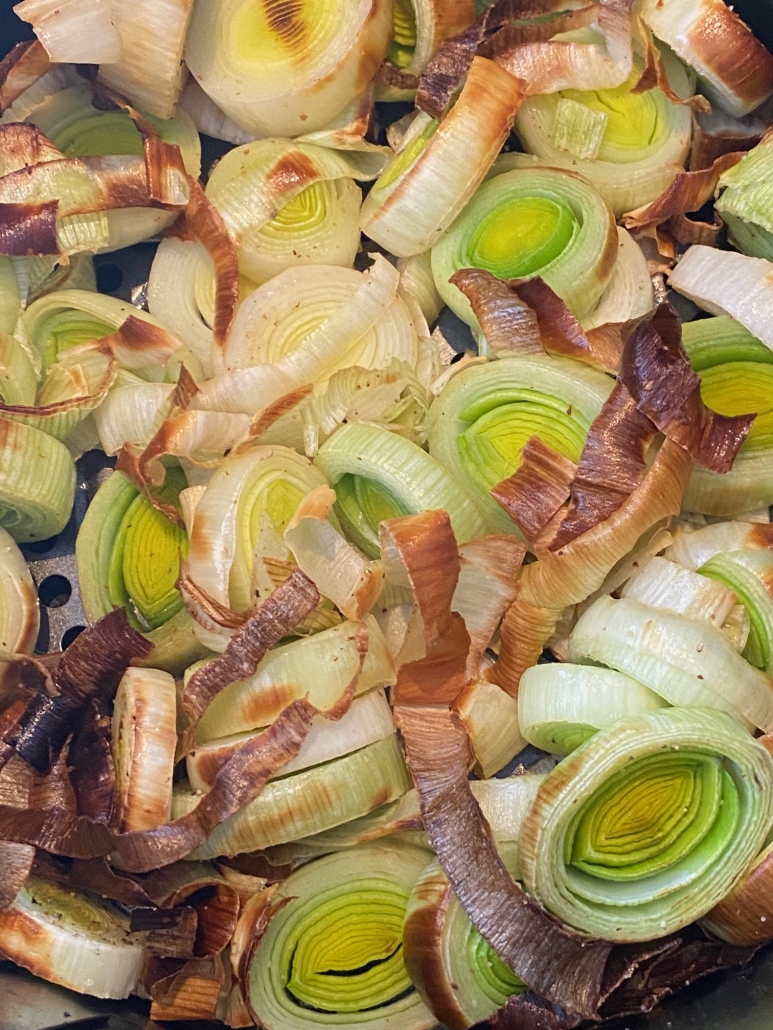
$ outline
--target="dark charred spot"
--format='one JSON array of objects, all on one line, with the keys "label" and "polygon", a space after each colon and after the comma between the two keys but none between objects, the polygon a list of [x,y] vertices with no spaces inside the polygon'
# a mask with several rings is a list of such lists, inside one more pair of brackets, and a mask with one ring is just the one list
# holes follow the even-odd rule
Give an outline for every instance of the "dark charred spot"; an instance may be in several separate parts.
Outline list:
[{"label": "dark charred spot", "polygon": [[268,24],[275,35],[291,50],[301,51],[305,46],[308,29],[304,14],[304,0],[262,0]]}]

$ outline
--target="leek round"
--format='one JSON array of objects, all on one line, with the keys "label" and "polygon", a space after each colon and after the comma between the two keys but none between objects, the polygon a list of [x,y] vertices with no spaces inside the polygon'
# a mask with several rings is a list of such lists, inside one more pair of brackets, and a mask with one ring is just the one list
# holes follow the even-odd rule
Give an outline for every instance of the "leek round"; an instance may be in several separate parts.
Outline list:
[{"label": "leek round", "polygon": [[773,260],[773,221],[770,216],[770,199],[773,188],[773,140],[766,138],[735,165],[724,172],[720,177],[717,189],[716,210],[727,226],[729,242],[744,254]]},{"label": "leek round", "polygon": [[40,615],[35,586],[23,555],[9,533],[0,526],[0,651],[10,654],[31,653],[36,643],[40,622]]},{"label": "leek round", "polygon": [[702,708],[673,708],[633,717],[602,730],[560,763],[545,779],[522,829],[517,850],[528,893],[578,934],[618,941],[642,941],[670,934],[706,914],[731,888],[756,856],[770,829],[773,812],[773,758],[730,715]]},{"label": "leek round", "polygon": [[411,441],[380,427],[363,423],[352,423],[341,427],[321,447],[314,462],[335,489],[337,497],[336,511],[346,534],[372,558],[379,555],[378,526],[384,519],[438,509],[447,510],[458,542],[462,543],[487,533],[487,524],[467,487],[453,478],[439,462]]},{"label": "leek round", "polygon": [[289,10],[282,0],[270,0],[257,6],[245,0],[225,0],[219,4],[197,3],[194,8],[185,46],[185,61],[203,90],[241,127],[262,136],[298,136],[322,128],[356,97],[371,78],[384,57],[392,30],[392,5],[382,0],[327,0],[295,4]]},{"label": "leek round", "polygon": [[140,940],[129,932],[129,916],[118,907],[93,896],[49,883],[38,877],[31,877],[10,908],[0,911],[0,934],[3,955],[40,977],[79,992],[102,998],[127,998],[137,987],[145,960],[145,950]]},{"label": "leek round", "polygon": [[673,705],[709,707],[731,713],[742,723],[764,729],[773,728],[773,681],[738,655],[722,631],[706,621],[693,619],[625,598],[617,600],[605,596],[600,598],[583,614],[572,632],[569,643],[569,660],[575,662],[590,661],[603,664],[633,677]]},{"label": "leek round", "polygon": [[564,755],[571,753],[599,730],[610,726],[620,720],[665,707],[666,703],[656,694],[631,677],[608,669],[565,663],[549,663],[528,668],[521,678],[518,696],[518,717],[522,733],[528,742],[550,753]]},{"label": "leek round", "polygon": [[[188,857],[195,860],[259,850],[326,830],[359,817],[403,795],[411,786],[396,735],[387,738],[325,764],[271,781],[255,799],[216,828],[205,843]],[[175,788],[171,814],[175,818],[194,809],[201,796]]]},{"label": "leek round", "polygon": [[82,521],[75,547],[81,596],[87,620],[94,622],[118,605],[124,607],[130,622],[145,633],[154,646],[149,662],[155,667],[178,674],[208,652],[196,639],[191,618],[185,610],[176,583],[180,573],[180,560],[188,545],[186,534],[146,499],[124,473],[115,471],[106,479],[93,498]]},{"label": "leek round", "polygon": [[[373,186],[362,206],[360,226],[364,233],[392,253],[404,258],[421,253],[433,245],[451,224],[480,184],[507,136],[522,95],[519,81],[489,60],[475,56],[468,72],[464,86],[453,107],[440,124],[420,111],[406,133],[393,159]],[[459,153],[467,154],[467,160],[458,161]]]},{"label": "leek round", "polygon": [[750,632],[742,655],[754,666],[773,676],[773,595],[773,553],[767,550],[738,550],[716,555],[700,568],[701,574],[712,578],[723,584],[736,594],[739,602],[744,605],[750,619]]},{"label": "leek round", "polygon": [[428,438],[430,454],[473,492],[477,503],[489,524],[501,532],[517,532],[515,523],[490,495],[491,489],[514,473],[519,466],[524,445],[535,433],[549,446],[574,462],[579,460],[589,426],[600,411],[613,385],[608,377],[567,357],[530,356],[509,357],[464,369],[449,381],[431,407]]},{"label": "leek round", "polygon": [[244,979],[252,1015],[267,1030],[299,1030],[318,1026],[357,1027],[366,1030],[428,1030],[436,1023],[413,986],[403,961],[402,930],[410,892],[427,861],[427,852],[421,848],[387,843],[366,846],[317,860],[287,877],[272,899],[273,914],[249,962]]},{"label": "leek round", "polygon": [[462,268],[482,268],[501,278],[527,278],[538,274],[565,302],[578,319],[584,318],[596,306],[611,278],[617,256],[618,242],[614,213],[593,186],[571,172],[538,168],[507,171],[484,182],[443,237],[432,248],[432,269],[440,296],[463,321],[478,329],[469,301],[448,279]]},{"label": "leek round", "polygon": [[[642,73],[638,66],[623,84],[617,87],[586,92],[571,89],[527,98],[517,114],[515,129],[526,151],[537,156],[546,165],[576,172],[592,183],[617,216],[653,200],[666,190],[677,174],[683,171],[692,136],[692,114],[687,106],[674,103],[657,87],[641,93],[632,92]],[[663,61],[671,86],[678,95],[688,96],[690,89],[687,73],[673,55],[664,54]]]},{"label": "leek round", "polygon": [[236,246],[242,273],[257,284],[263,284],[284,269],[301,265],[330,265],[351,266],[359,246],[358,218],[362,195],[354,180],[375,179],[385,162],[381,154],[336,151],[327,147],[269,137],[231,150],[217,163],[207,183],[206,194],[220,213]]},{"label": "leek round", "polygon": [[0,526],[4,527],[17,543],[26,543],[48,539],[61,531],[69,520],[74,500],[76,475],[73,460],[67,448],[51,436],[25,424],[0,418]]}]

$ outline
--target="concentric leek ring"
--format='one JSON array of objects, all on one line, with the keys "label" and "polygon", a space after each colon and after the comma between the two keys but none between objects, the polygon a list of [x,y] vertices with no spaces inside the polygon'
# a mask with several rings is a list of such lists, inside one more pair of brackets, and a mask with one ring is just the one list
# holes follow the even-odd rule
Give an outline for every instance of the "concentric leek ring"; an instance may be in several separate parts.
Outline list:
[{"label": "concentric leek ring", "polygon": [[426,851],[417,847],[382,844],[352,848],[313,862],[293,874],[280,886],[274,900],[292,899],[273,915],[248,971],[249,1001],[254,1013],[267,1030],[293,1030],[306,1026],[359,1026],[382,1030],[415,1030],[435,1024],[412,985],[402,958],[402,927],[411,887],[428,860]]},{"label": "concentric leek ring", "polygon": [[467,299],[448,279],[459,269],[467,267],[483,268],[502,278],[540,275],[562,298],[578,318],[584,317],[597,303],[612,274],[617,255],[617,236],[613,211],[591,185],[572,173],[537,168],[508,171],[484,182],[445,235],[432,247],[432,267],[439,293],[457,315],[474,327],[477,323]]},{"label": "concentric leek ring", "polygon": [[698,570],[701,574],[717,580],[736,593],[739,603],[744,605],[750,620],[750,630],[748,639],[743,651],[743,657],[754,666],[765,670],[769,675],[773,673],[773,584],[773,555],[767,550],[739,550],[715,555]]},{"label": "concentric leek ring", "polygon": [[598,733],[560,764],[544,781],[523,827],[518,850],[527,887],[539,902],[580,933],[621,941],[645,940],[671,933],[704,915],[720,900],[757,854],[773,822],[773,758],[730,716],[710,709],[676,708],[652,712],[620,722]]}]

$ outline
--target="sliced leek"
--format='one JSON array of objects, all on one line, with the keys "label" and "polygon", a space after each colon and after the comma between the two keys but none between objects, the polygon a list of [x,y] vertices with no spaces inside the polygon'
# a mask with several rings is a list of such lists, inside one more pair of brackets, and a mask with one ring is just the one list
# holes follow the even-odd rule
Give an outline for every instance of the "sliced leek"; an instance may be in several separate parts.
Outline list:
[{"label": "sliced leek", "polygon": [[451,227],[432,249],[432,268],[439,294],[454,312],[471,326],[477,326],[468,299],[448,280],[457,270],[470,267],[482,268],[501,278],[541,276],[581,320],[596,306],[611,278],[617,254],[618,242],[615,221],[610,207],[593,186],[572,173],[542,168],[512,170],[490,178],[481,185]]},{"label": "sliced leek", "polygon": [[293,873],[279,888],[273,899],[273,915],[250,959],[245,977],[251,1012],[267,1030],[299,1030],[324,1025],[364,1028],[368,1030],[428,1030],[436,1023],[413,986],[403,960],[402,932],[410,891],[426,863],[427,853],[423,848],[385,843],[365,846],[320,859]]},{"label": "sliced leek", "polygon": [[73,990],[103,998],[125,998],[137,988],[145,958],[145,949],[140,939],[129,933],[129,916],[116,906],[85,893],[77,892],[32,876],[28,881],[11,908],[0,912],[0,936],[2,953],[36,975]]},{"label": "sliced leek", "polygon": [[392,6],[382,0],[328,0],[295,4],[289,10],[281,0],[270,0],[257,6],[242,0],[228,0],[219,4],[195,4],[185,46],[185,61],[202,88],[238,125],[259,135],[296,136],[322,128],[363,90],[384,57],[392,29]]},{"label": "sliced leek", "polygon": [[0,523],[19,544],[48,539],[61,531],[69,520],[75,493],[75,467],[70,453],[58,440],[30,426],[0,417]]},{"label": "sliced leek", "polygon": [[[403,795],[411,785],[396,736],[392,735],[382,740],[330,762],[270,782],[255,799],[216,828],[205,843],[190,855],[190,859],[201,859],[259,850],[326,830],[366,814],[374,809]],[[177,788],[173,798],[172,814],[174,818],[193,810],[201,797]]]},{"label": "sliced leek", "polygon": [[[576,172],[592,183],[612,208],[616,216],[657,198],[683,169],[692,136],[692,116],[688,106],[675,104],[658,88],[633,93],[642,71],[639,65],[621,86],[587,92],[571,89],[527,98],[516,117],[516,130],[526,151],[537,156],[546,165]],[[675,56],[665,53],[663,59],[672,88],[680,96],[689,96],[690,87],[686,73]],[[596,141],[592,138],[595,126],[599,126]]]},{"label": "sliced leek", "polygon": [[700,570],[701,574],[712,578],[733,591],[745,608],[750,618],[750,632],[742,655],[754,666],[765,670],[769,675],[773,675],[773,597],[770,592],[773,587],[773,553],[768,550],[733,550],[713,556]]},{"label": "sliced leek", "polygon": [[177,694],[174,679],[170,674],[159,670],[129,668],[124,674],[118,686],[113,711],[111,741],[118,799],[120,828],[127,831],[152,829],[168,822],[171,811],[172,782],[176,745]]},{"label": "sliced leek", "polygon": [[402,515],[443,508],[448,512],[457,540],[461,543],[486,533],[487,525],[467,487],[453,478],[440,463],[412,442],[382,428],[364,423],[343,425],[320,449],[314,462],[335,489],[337,496],[336,512],[347,535],[365,552],[374,557],[379,554],[378,527],[382,520]]},{"label": "sliced leek", "polygon": [[[387,51],[387,60],[396,68],[409,75],[417,75],[423,72],[440,44],[446,39],[456,36],[473,23],[476,15],[474,0],[395,0],[393,8],[393,35]],[[415,90],[403,89],[393,86],[379,86],[376,95],[377,100],[388,101],[412,99]]]},{"label": "sliced leek", "polygon": [[669,610],[693,619],[704,619],[714,626],[722,627],[734,608],[737,598],[733,590],[706,576],[681,567],[677,563],[654,555],[646,564],[629,579],[620,592],[621,596],[657,608]]},{"label": "sliced leek", "polygon": [[612,387],[609,378],[568,358],[531,356],[504,359],[463,369],[448,382],[430,409],[429,430],[429,452],[456,478],[474,492],[475,500],[488,523],[503,532],[516,532],[515,523],[490,495],[489,490],[517,471],[524,445],[534,435],[572,461],[578,462],[590,423],[598,414]]},{"label": "sliced leek", "polygon": [[36,589],[23,555],[8,532],[0,526],[0,651],[10,654],[31,653],[37,639],[40,621]]},{"label": "sliced leek", "polygon": [[518,852],[525,883],[533,897],[580,934],[617,941],[642,941],[669,934],[700,918],[721,899],[753,860],[771,827],[773,772],[772,757],[727,714],[700,708],[673,708],[631,717],[597,733],[547,775],[523,826]]},{"label": "sliced leek", "polygon": [[529,668],[522,676],[518,696],[518,717],[524,736],[529,743],[554,754],[569,754],[600,730],[630,716],[637,716],[666,706],[665,702],[655,693],[630,676],[602,668],[564,663],[550,663]]},{"label": "sliced leek", "polygon": [[771,196],[773,192],[773,138],[765,137],[762,142],[749,153],[736,165],[726,170],[720,177],[717,190],[716,210],[727,226],[729,242],[744,254],[766,259],[773,260],[773,222],[770,216]]}]

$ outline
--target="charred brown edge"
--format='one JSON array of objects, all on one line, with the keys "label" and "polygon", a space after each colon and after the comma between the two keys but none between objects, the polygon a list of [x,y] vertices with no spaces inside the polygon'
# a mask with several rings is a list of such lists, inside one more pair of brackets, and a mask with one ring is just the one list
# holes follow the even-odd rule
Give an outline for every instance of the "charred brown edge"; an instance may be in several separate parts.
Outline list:
[{"label": "charred brown edge", "polygon": [[520,465],[512,476],[493,487],[490,492],[492,496],[515,522],[529,543],[533,545],[549,522],[569,497],[571,486],[577,472],[577,465],[544,443],[539,436],[532,436],[524,446]]}]

